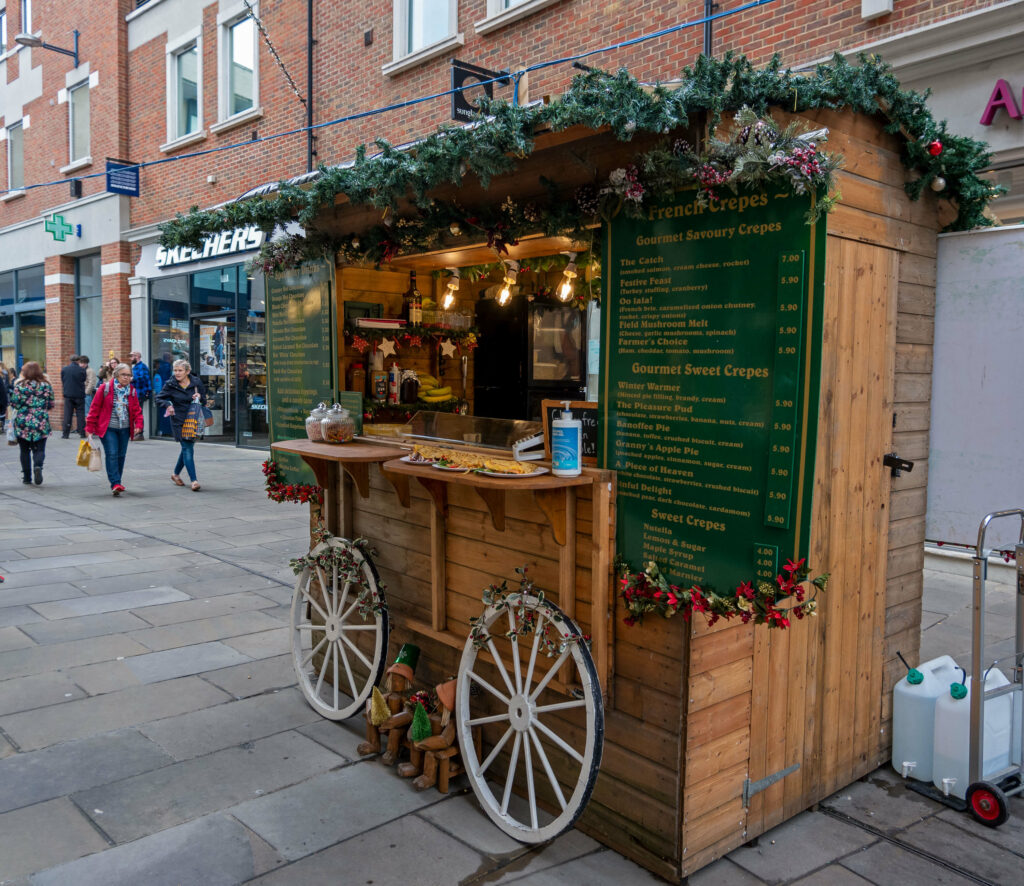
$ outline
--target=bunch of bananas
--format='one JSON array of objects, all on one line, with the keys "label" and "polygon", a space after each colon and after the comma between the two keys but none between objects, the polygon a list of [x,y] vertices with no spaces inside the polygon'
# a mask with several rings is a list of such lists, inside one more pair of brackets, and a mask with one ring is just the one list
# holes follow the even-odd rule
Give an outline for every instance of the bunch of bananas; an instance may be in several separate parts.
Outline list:
[{"label": "bunch of bananas", "polygon": [[454,398],[452,394],[450,386],[440,386],[439,381],[435,377],[425,374],[418,374],[420,385],[418,398],[423,402],[432,404],[446,402]]}]

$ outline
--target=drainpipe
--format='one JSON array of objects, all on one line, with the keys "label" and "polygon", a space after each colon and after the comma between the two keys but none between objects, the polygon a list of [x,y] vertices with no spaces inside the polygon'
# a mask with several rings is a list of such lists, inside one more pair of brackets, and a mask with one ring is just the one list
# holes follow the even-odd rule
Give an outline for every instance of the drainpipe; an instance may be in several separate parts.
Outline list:
[{"label": "drainpipe", "polygon": [[712,58],[712,48],[713,22],[706,20],[714,13],[716,6],[713,0],[705,0],[704,5],[704,15],[705,19],[704,28],[704,36],[703,53],[707,58]]},{"label": "drainpipe", "polygon": [[317,153],[315,147],[315,138],[312,128],[314,120],[314,94],[313,90],[314,79],[313,49],[316,42],[313,36],[313,26],[314,0],[307,0],[307,87],[306,91],[307,107],[306,121],[307,131],[307,171],[312,171],[315,167],[315,160]]}]

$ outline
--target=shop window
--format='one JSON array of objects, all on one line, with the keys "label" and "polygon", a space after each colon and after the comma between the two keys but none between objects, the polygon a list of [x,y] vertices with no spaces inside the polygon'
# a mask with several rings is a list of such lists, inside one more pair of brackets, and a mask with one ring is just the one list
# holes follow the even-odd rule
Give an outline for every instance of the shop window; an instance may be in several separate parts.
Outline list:
[{"label": "shop window", "polygon": [[14,272],[10,271],[5,273],[0,273],[0,307],[13,304],[15,299],[14,296],[15,291]]},{"label": "shop window", "polygon": [[7,158],[8,188],[12,191],[18,190],[24,187],[24,156],[23,123],[19,122],[8,127],[6,131],[7,151]]},{"label": "shop window", "polygon": [[46,355],[45,314],[42,310],[23,312],[17,315],[18,325],[18,338],[17,345],[19,358],[18,362],[20,366],[29,361],[37,362],[46,372]]},{"label": "shop window", "polygon": [[270,445],[266,391],[267,381],[265,315],[265,294],[263,277],[259,276],[252,280],[244,280],[239,295],[238,352],[238,395],[239,445],[265,448]]},{"label": "shop window", "polygon": [[202,46],[199,28],[182,37],[177,43],[167,46],[167,94],[168,98],[167,119],[168,145],[186,139],[193,140],[201,136],[203,108],[202,103]]},{"label": "shop window", "polygon": [[102,297],[101,259],[99,254],[79,257],[76,262],[76,307],[77,353],[89,356],[92,363],[98,366],[102,357]]},{"label": "shop window", "polygon": [[[151,351],[150,368],[152,375],[152,385],[155,392],[159,392],[172,375],[173,362],[177,359],[189,359],[190,343],[189,307],[187,297],[188,275],[155,281],[151,285]],[[152,412],[148,421],[149,427],[156,430],[150,433],[157,436],[172,436],[170,420],[163,416],[163,411],[151,400]]]},{"label": "shop window", "polygon": [[236,265],[192,273],[191,300],[193,313],[199,313],[235,309],[238,273],[241,268]]},{"label": "shop window", "polygon": [[464,44],[464,35],[458,33],[457,0],[394,0],[394,61],[384,67],[384,74],[392,75]]},{"label": "shop window", "polygon": [[220,46],[220,117],[222,121],[254,109],[258,102],[257,35],[253,19],[247,15],[222,24]]},{"label": "shop window", "polygon": [[0,315],[0,361],[8,371],[16,369],[17,365],[15,341],[14,316],[10,315]]},{"label": "shop window", "polygon": [[68,89],[69,121],[69,161],[73,162],[85,159],[90,155],[90,93],[88,80]]},{"label": "shop window", "polygon": [[21,303],[36,301],[42,301],[44,297],[44,266],[40,264],[18,270],[16,274],[16,302]]}]

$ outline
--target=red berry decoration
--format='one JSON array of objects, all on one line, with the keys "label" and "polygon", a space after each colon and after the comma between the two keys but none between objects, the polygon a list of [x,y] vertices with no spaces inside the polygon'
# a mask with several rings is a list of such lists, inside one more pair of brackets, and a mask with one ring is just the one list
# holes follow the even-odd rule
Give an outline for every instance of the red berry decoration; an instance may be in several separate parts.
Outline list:
[{"label": "red berry decoration", "polygon": [[941,142],[937,140],[932,140],[927,146],[927,150],[930,155],[937,158],[943,152],[943,146]]}]

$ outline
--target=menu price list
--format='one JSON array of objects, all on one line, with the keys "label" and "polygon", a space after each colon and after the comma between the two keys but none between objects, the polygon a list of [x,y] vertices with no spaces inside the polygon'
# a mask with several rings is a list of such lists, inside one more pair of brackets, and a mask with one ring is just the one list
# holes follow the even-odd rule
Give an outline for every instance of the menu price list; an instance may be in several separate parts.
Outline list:
[{"label": "menu price list", "polygon": [[[286,439],[305,438],[305,420],[311,408],[321,401],[331,401],[334,390],[334,365],[331,269],[326,265],[307,265],[294,271],[267,277],[266,296],[268,351],[268,402],[272,442]],[[290,482],[313,482],[311,472],[300,459],[279,457]]]},{"label": "menu price list", "polygon": [[806,385],[804,352],[809,241],[815,232],[805,222],[806,203],[796,198],[758,194],[732,199],[714,210],[697,205],[691,194],[677,194],[646,220],[625,220],[610,225],[608,264],[611,274],[611,296],[603,318],[606,371],[602,403],[602,465],[618,471],[619,551],[637,567],[655,559],[676,583],[709,585],[723,591],[753,577],[773,580],[781,551],[795,552],[794,501],[805,491],[795,489],[799,430],[808,417],[800,410]]}]

